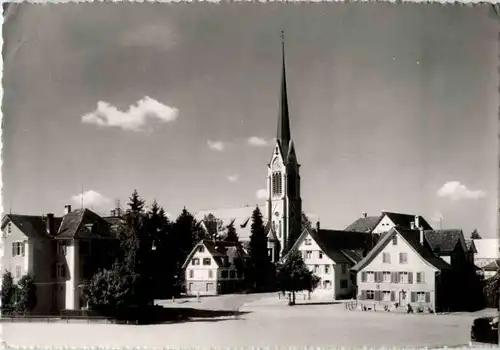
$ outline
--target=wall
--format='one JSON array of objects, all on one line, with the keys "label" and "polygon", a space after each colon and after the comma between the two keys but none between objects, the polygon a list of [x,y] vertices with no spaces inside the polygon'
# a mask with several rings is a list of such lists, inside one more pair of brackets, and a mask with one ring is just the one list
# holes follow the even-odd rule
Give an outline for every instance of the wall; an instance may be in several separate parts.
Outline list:
[{"label": "wall", "polygon": [[[372,261],[357,274],[358,294],[358,301],[362,290],[381,290],[394,291],[396,296],[396,302],[399,301],[399,291],[407,291],[407,299],[402,301],[406,304],[411,302],[411,292],[430,292],[431,299],[429,304],[434,310],[435,302],[435,288],[436,269],[421,258],[405,240],[397,233],[397,245],[393,245],[392,239],[387,245]],[[413,276],[413,283],[399,283],[385,282],[380,283],[362,282],[362,272],[368,271],[406,272],[412,272]],[[407,264],[399,264],[399,253],[407,252]],[[416,283],[416,272],[424,272],[424,283]],[[383,252],[390,254],[391,258],[390,263],[383,263]],[[376,303],[374,300],[364,301],[359,302],[370,304]]]},{"label": "wall", "polygon": [[65,309],[79,309],[79,296],[77,286],[79,282],[80,277],[79,270],[80,261],[78,253],[79,245],[77,240],[68,240],[66,247],[66,257],[67,267],[65,279]]},{"label": "wall", "polygon": [[[317,276],[321,278],[319,286],[314,292],[319,292],[331,294],[333,299],[335,297],[338,284],[335,279],[335,262],[331,259],[323,252],[322,258],[319,258],[319,252],[322,251],[318,245],[308,233],[307,235],[300,244],[297,249],[301,252],[304,261],[310,270],[314,272],[314,266],[319,264],[319,272],[313,273]],[[324,285],[325,281],[330,281],[330,287],[326,289]],[[306,252],[311,250],[311,258],[306,258]],[[325,265],[329,265],[329,272],[325,274]],[[308,240],[310,240],[311,245],[307,245]]]},{"label": "wall", "polygon": [[384,216],[374,229],[373,229],[372,233],[382,233],[390,231],[395,225],[389,217],[386,216],[388,215],[384,215]]},{"label": "wall", "polygon": [[[3,264],[2,268],[12,273],[15,284],[24,275],[28,273],[29,261],[32,260],[29,255],[29,249],[25,243],[25,256],[12,256],[12,243],[20,241],[27,243],[28,241],[28,237],[14,225],[11,223],[11,231],[12,232],[8,233],[8,224],[3,231],[2,229],[4,249]],[[19,266],[21,274],[18,277],[16,274],[16,266]]]},{"label": "wall", "polygon": [[[185,270],[186,290],[187,294],[195,294],[199,293],[200,295],[211,294],[217,294],[218,267],[211,255],[204,246],[204,252],[199,252],[196,246],[197,251],[190,260]],[[192,265],[192,260],[197,257],[201,263],[198,265]],[[203,258],[210,258],[210,265],[203,265]],[[190,277],[190,271],[193,271],[193,277]],[[212,271],[212,277],[209,277],[209,271]],[[207,282],[209,287],[207,291]],[[189,289],[191,284],[191,292]]]}]

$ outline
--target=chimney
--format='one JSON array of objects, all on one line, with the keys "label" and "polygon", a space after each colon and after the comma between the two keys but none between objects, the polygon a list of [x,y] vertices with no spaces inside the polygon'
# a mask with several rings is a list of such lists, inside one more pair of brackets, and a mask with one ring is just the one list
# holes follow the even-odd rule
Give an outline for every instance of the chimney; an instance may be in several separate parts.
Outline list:
[{"label": "chimney", "polygon": [[419,229],[419,236],[420,244],[423,245],[424,243],[424,229],[421,227],[417,228]]},{"label": "chimney", "polygon": [[416,228],[420,228],[419,216],[417,215],[416,214],[414,224]]},{"label": "chimney", "polygon": [[367,213],[365,212],[363,212],[362,215],[363,218],[366,218],[367,217]]},{"label": "chimney", "polygon": [[65,205],[64,215],[66,215],[70,213],[71,211],[71,205]]},{"label": "chimney", "polygon": [[49,213],[47,214],[46,223],[46,227],[47,233],[50,235],[54,235],[55,233],[54,226],[54,215],[53,213]]},{"label": "chimney", "polygon": [[319,231],[320,229],[320,224],[319,219],[316,223],[316,230]]},{"label": "chimney", "polygon": [[410,228],[411,230],[415,230],[416,228],[415,229],[416,225],[415,227],[415,222],[413,221],[411,222],[410,223]]}]

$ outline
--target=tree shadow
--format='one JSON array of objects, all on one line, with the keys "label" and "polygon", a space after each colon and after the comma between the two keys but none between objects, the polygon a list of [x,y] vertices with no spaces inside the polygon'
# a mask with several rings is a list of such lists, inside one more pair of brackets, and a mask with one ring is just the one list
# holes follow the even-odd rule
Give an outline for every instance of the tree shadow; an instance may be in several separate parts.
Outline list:
[{"label": "tree shadow", "polygon": [[343,304],[343,302],[337,301],[327,301],[323,302],[303,302],[294,304],[293,306],[303,306],[320,305],[330,305]]}]

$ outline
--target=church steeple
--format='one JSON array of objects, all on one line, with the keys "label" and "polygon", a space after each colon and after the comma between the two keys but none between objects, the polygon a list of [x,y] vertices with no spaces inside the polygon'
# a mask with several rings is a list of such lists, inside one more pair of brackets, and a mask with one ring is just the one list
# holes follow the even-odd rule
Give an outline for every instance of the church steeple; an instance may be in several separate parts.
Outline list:
[{"label": "church steeple", "polygon": [[285,61],[284,40],[284,33],[285,32],[281,31],[282,55],[282,79],[281,90],[280,103],[278,123],[277,132],[277,140],[280,142],[286,157],[286,151],[291,138],[289,117],[288,102],[287,94],[286,77]]}]

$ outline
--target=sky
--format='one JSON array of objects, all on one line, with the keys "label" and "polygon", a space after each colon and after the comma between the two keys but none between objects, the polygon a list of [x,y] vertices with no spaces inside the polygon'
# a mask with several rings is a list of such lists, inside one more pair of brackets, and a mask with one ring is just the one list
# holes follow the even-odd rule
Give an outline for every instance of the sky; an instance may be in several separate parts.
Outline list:
[{"label": "sky", "polygon": [[3,205],[6,211],[38,215],[49,212],[62,215],[65,203],[79,207],[83,187],[84,205],[99,212],[109,212],[117,198],[124,204],[134,189],[149,203],[155,199],[175,218],[184,206],[194,214],[198,210],[263,203],[260,190],[266,187],[267,165],[272,154],[278,114],[281,70],[280,31],[284,29],[291,131],[301,169],[303,209],[319,216],[323,228],[342,229],[365,213],[378,216],[382,210],[423,215],[434,227],[462,228],[467,236],[476,227],[484,237],[495,237],[498,207],[498,23],[489,6],[469,6],[366,3],[334,4],[189,4],[131,3],[34,5],[26,3],[10,8],[4,24],[3,177]]}]

